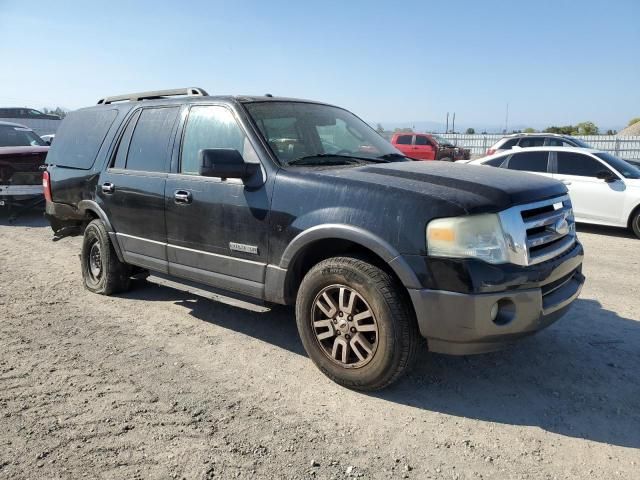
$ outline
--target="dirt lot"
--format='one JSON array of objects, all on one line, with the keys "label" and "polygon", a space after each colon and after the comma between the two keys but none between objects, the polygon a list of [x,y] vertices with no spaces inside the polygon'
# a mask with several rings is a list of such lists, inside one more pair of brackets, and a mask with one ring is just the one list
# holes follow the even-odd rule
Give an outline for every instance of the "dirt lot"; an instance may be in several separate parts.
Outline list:
[{"label": "dirt lot", "polygon": [[33,215],[10,226],[2,219],[0,230],[0,478],[22,479],[87,478],[441,478],[445,479],[640,478],[640,242],[622,232],[584,227],[580,236],[588,252],[584,269],[589,281],[571,313],[549,329],[502,353],[458,358],[423,353],[413,374],[385,392],[369,395],[342,389],[324,378],[305,355],[297,336],[292,313],[283,309],[244,308],[140,281],[129,294],[108,298],[94,295],[82,289],[78,261],[80,238],[67,238],[55,243],[40,216]]}]

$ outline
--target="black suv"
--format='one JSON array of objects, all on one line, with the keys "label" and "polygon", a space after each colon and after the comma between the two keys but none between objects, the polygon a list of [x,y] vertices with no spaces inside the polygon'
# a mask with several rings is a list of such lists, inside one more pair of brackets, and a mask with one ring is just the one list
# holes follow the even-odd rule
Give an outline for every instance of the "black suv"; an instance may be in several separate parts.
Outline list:
[{"label": "black suv", "polygon": [[149,273],[281,304],[295,304],[299,333],[307,353],[325,375],[348,387],[366,390],[380,389],[397,379],[413,361],[422,335],[433,352],[464,354],[492,351],[515,339],[536,332],[559,318],[578,296],[584,281],[581,269],[583,250],[576,237],[571,205],[565,186],[556,181],[523,173],[447,163],[409,161],[362,120],[341,108],[311,101],[272,97],[210,96],[197,87],[105,98],[96,106],[73,112],[63,122],[47,158],[48,169],[44,176],[47,215],[56,233],[84,231],[81,265],[85,288],[106,295],[127,290],[132,276]]}]

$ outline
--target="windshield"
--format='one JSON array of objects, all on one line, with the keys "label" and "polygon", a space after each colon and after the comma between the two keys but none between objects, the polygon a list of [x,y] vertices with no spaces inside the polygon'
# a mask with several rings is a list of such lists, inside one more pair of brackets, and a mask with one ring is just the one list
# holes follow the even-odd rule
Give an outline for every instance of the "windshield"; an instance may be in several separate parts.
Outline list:
[{"label": "windshield", "polygon": [[0,125],[0,147],[19,146],[46,146],[46,142],[28,128],[8,125]]},{"label": "windshield", "polygon": [[[270,101],[244,104],[279,161],[284,165],[295,162],[301,165],[327,165],[360,163],[347,160],[352,159],[378,161],[382,160],[393,161],[404,160],[404,156],[369,126],[354,115],[342,109],[325,105],[297,102]],[[304,159],[313,159],[313,162],[299,162]]]},{"label": "windshield", "polygon": [[631,179],[640,179],[640,169],[621,159],[610,154],[605,152],[597,153],[595,155],[607,163],[622,175],[626,178]]},{"label": "windshield", "polygon": [[448,146],[452,147],[455,146],[452,142],[448,140],[441,136],[437,135],[432,135],[432,136],[440,145],[444,146]]}]

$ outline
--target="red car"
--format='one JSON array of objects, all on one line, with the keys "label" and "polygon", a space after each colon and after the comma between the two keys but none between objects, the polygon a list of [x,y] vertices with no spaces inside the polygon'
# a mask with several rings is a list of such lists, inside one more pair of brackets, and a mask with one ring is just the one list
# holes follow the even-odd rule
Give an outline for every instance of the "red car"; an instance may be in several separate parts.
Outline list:
[{"label": "red car", "polygon": [[447,140],[437,135],[416,133],[395,133],[391,139],[391,143],[406,156],[418,160],[431,160],[454,161],[470,158],[470,150],[457,147]]},{"label": "red car", "polygon": [[6,122],[0,122],[0,206],[18,203],[38,197],[42,197],[43,193],[42,180],[42,172],[40,168],[44,163],[49,148],[39,136],[29,128],[18,124]]}]

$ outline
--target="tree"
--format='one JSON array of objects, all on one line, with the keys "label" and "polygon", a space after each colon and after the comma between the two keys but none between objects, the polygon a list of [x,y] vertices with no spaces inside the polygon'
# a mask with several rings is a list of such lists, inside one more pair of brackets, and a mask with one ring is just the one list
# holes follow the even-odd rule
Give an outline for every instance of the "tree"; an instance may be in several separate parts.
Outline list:
[{"label": "tree", "polygon": [[612,129],[608,129],[610,130],[607,130],[606,135],[616,135],[617,133],[617,131]]},{"label": "tree", "polygon": [[634,117],[636,118],[632,118],[628,123],[628,126],[630,126],[636,123],[640,122],[640,117]]},{"label": "tree", "polygon": [[530,127],[523,129],[523,133],[536,133],[536,130],[533,128]]},{"label": "tree", "polygon": [[467,128],[466,133],[466,134],[470,135],[474,135],[475,133],[475,129],[470,127],[471,128]]},{"label": "tree", "polygon": [[547,128],[542,132],[546,133],[550,133],[561,134],[570,135],[574,133],[575,127],[571,125],[566,125],[568,126],[557,127],[559,126],[552,126]]},{"label": "tree", "polygon": [[575,126],[575,130],[573,134],[582,135],[597,135],[599,131],[598,127],[592,122],[587,121],[579,123]]}]

